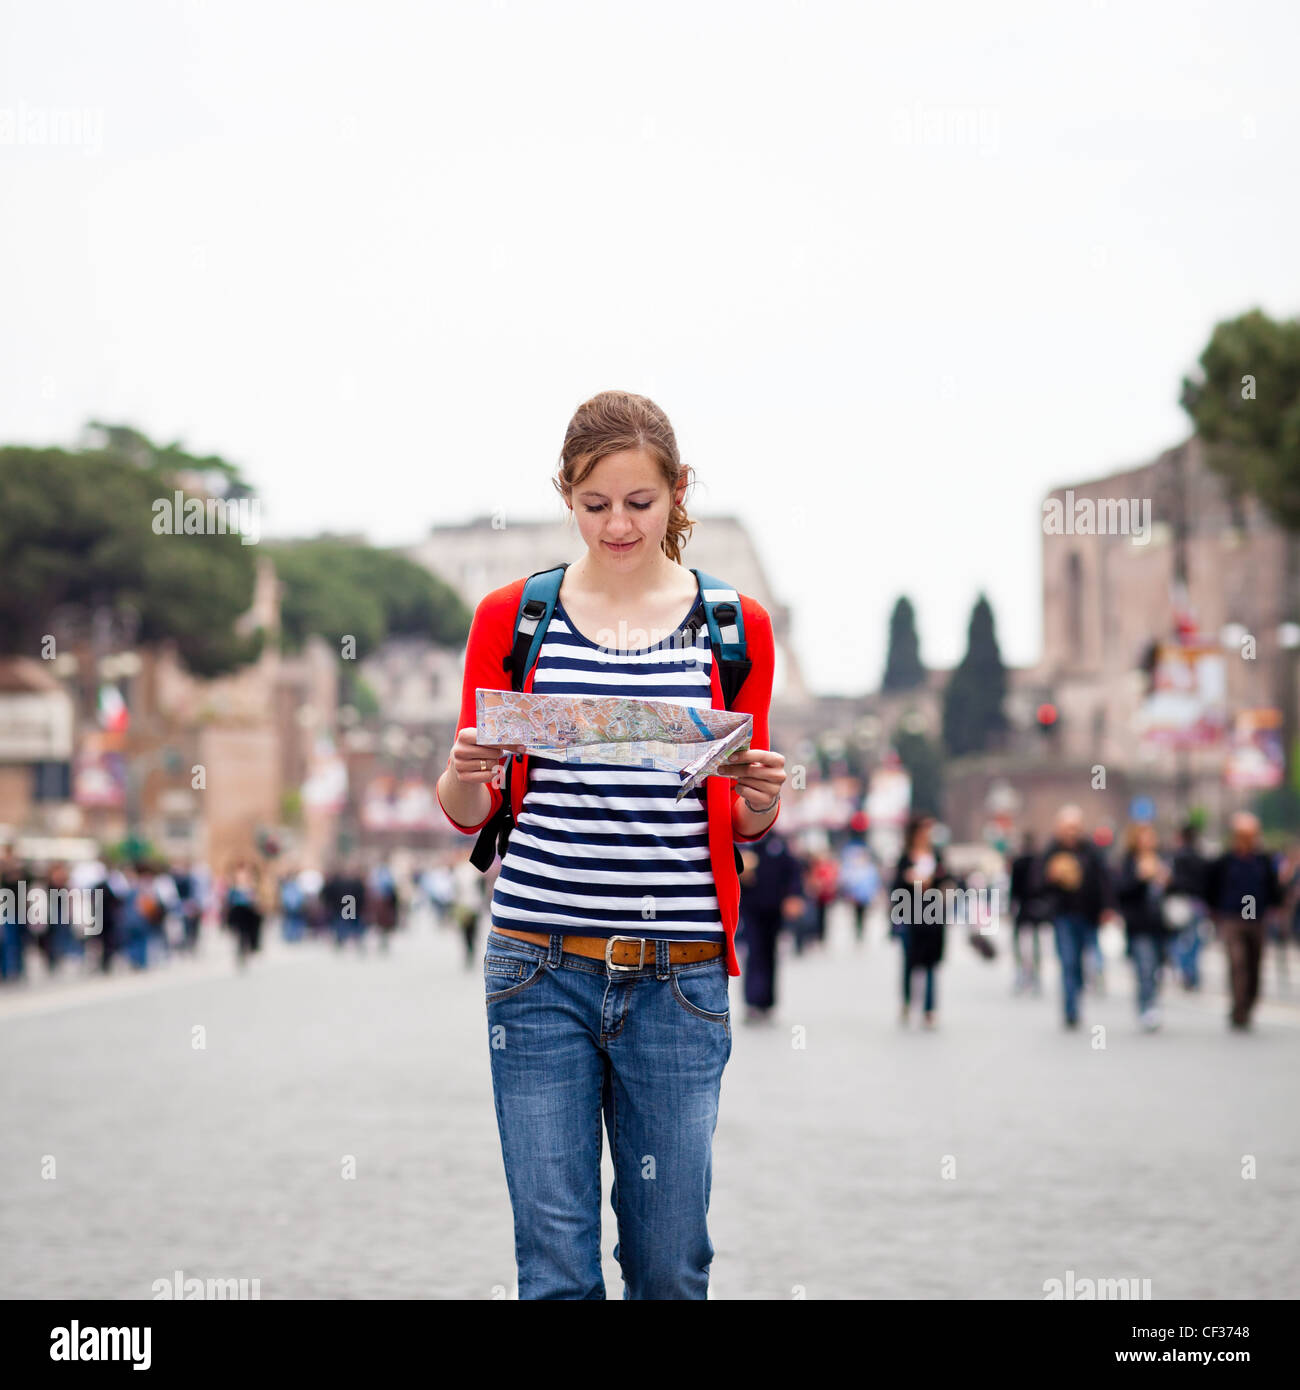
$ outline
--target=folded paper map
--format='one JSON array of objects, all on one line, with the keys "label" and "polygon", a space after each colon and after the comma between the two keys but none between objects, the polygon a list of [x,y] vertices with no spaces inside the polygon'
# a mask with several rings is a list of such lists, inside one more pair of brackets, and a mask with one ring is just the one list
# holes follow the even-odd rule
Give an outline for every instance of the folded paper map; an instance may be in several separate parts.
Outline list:
[{"label": "folded paper map", "polygon": [[698,709],[669,701],[612,696],[555,696],[481,688],[476,689],[476,739],[483,746],[521,746],[525,751],[570,764],[652,768],[679,773],[684,780],[675,798],[680,801],[735,752],[749,747],[753,732],[751,714],[706,708]]}]

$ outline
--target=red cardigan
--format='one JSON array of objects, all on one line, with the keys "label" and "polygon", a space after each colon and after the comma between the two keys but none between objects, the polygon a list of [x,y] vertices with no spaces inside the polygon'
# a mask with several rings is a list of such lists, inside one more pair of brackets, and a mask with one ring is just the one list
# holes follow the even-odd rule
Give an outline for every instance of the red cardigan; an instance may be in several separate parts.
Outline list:
[{"label": "red cardigan", "polygon": [[[523,577],[485,595],[475,611],[465,653],[461,712],[457,731],[476,725],[475,689],[510,689],[509,675],[503,665],[512,648],[514,625],[525,581]],[[758,836],[743,836],[734,829],[733,814],[740,797],[733,779],[714,775],[705,779],[709,846],[716,893],[726,937],[725,956],[729,976],[740,974],[734,944],[741,895],[732,843],[759,840],[771,829],[770,825]],[[770,614],[751,597],[740,595],[748,657],[753,664],[734,702],[733,709],[753,715],[752,749],[769,749],[768,717],[774,666],[774,647]],[[528,755],[524,755],[512,775],[512,810],[517,823],[528,781]],[[488,782],[491,805],[487,816],[475,825],[462,825],[450,817],[438,793],[438,804],[450,823],[465,834],[477,833],[499,808],[504,793]],[[724,709],[718,664],[711,662],[712,708]],[[528,671],[523,690],[532,691],[535,667]]]}]

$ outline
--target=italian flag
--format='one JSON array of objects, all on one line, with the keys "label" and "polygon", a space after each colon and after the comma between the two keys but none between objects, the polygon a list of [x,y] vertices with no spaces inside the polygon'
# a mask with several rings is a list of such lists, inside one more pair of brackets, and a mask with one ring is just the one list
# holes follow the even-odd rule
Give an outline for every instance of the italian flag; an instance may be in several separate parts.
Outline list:
[{"label": "italian flag", "polygon": [[110,684],[100,685],[98,700],[98,715],[101,728],[109,732],[118,733],[125,732],[129,724],[129,712],[117,686]]}]

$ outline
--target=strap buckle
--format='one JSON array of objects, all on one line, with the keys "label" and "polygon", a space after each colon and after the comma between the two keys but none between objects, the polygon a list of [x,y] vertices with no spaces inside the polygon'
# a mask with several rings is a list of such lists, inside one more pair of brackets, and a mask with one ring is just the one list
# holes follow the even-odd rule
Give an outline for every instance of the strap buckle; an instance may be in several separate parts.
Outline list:
[{"label": "strap buckle", "polygon": [[[645,949],[648,943],[648,939],[643,937],[625,936],[616,935],[607,939],[605,950],[605,962],[608,970],[615,970],[630,971],[644,968],[645,962]],[[639,959],[636,965],[621,965],[612,961],[612,947],[618,941],[639,942]]]}]

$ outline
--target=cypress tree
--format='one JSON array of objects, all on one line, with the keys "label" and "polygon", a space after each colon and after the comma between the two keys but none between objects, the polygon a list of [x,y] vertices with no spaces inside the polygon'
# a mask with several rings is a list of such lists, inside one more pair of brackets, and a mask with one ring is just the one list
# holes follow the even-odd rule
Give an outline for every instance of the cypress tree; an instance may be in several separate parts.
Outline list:
[{"label": "cypress tree", "polygon": [[955,757],[986,751],[995,745],[998,737],[1007,726],[1003,705],[1006,689],[1006,675],[996,638],[992,608],[982,593],[973,608],[969,624],[967,653],[951,676],[944,694],[943,739],[949,755]]},{"label": "cypress tree", "polygon": [[891,614],[886,665],[881,685],[882,693],[910,690],[924,685],[926,672],[920,658],[913,607],[907,597],[900,595]]}]

